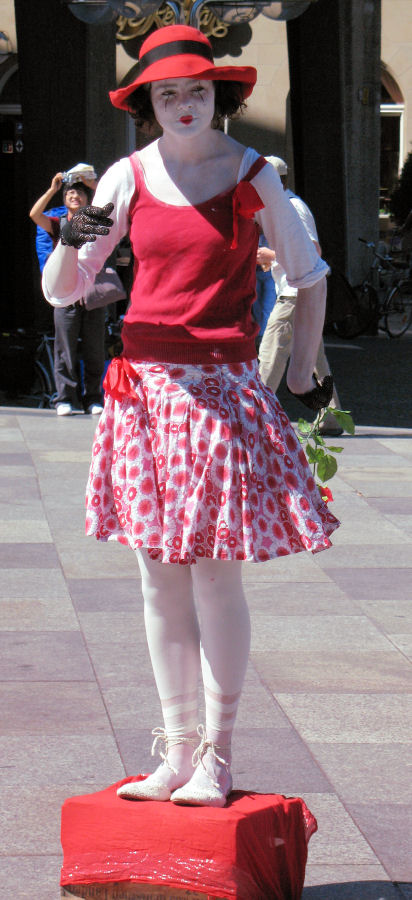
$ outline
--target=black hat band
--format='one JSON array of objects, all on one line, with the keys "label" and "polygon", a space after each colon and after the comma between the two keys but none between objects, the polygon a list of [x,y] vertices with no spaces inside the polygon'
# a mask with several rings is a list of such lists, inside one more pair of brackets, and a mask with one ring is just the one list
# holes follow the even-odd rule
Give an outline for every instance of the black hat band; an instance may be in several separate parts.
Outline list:
[{"label": "black hat band", "polygon": [[191,54],[204,57],[208,61],[213,63],[213,57],[211,48],[200,41],[180,40],[166,43],[154,48],[143,55],[139,61],[139,74],[142,74],[148,67],[154,63],[172,56],[179,56],[183,54]]}]

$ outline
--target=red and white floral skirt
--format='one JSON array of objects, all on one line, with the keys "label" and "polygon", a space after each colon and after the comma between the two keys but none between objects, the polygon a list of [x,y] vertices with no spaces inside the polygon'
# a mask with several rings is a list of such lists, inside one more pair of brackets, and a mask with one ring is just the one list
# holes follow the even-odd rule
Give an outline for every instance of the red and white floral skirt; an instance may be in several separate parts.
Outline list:
[{"label": "red and white floral skirt", "polygon": [[148,548],[151,556],[165,563],[193,564],[201,557],[258,562],[304,550],[317,552],[331,546],[329,536],[340,524],[322,500],[292,426],[274,394],[261,382],[256,361],[223,365],[191,365],[140,363],[119,357],[111,362],[105,381],[106,401],[96,432],[87,491],[86,533],[104,541],[114,539],[135,548]]}]

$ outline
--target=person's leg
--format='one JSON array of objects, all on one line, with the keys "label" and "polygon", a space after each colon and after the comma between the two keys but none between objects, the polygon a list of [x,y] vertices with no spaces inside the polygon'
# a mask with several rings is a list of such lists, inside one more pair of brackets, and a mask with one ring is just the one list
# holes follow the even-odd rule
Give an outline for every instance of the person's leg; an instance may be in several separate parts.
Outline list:
[{"label": "person's leg", "polygon": [[280,296],[277,300],[268,320],[259,349],[259,370],[262,381],[276,393],[285,370],[291,352],[295,306],[295,298]]},{"label": "person's leg", "polygon": [[82,353],[84,365],[84,404],[86,411],[92,404],[102,405],[101,381],[104,369],[105,357],[104,341],[105,337],[105,308],[99,308],[89,311],[83,308],[81,333],[82,343]]},{"label": "person's leg", "polygon": [[206,726],[205,739],[198,750],[199,762],[189,783],[171,796],[175,802],[223,806],[232,784],[230,773],[232,734],[247,665],[250,645],[250,619],[241,581],[241,563],[225,561],[201,559],[192,569],[194,592],[199,615],[201,639],[201,660],[206,710]]},{"label": "person's leg", "polygon": [[68,403],[73,407],[78,407],[78,390],[76,365],[77,357],[77,343],[80,330],[81,318],[80,308],[75,304],[68,307],[60,308],[54,308],[54,325],[55,329],[54,352],[54,359],[55,379],[57,392],[56,405],[60,403]]},{"label": "person's leg", "polygon": [[161,702],[164,721],[165,760],[145,781],[123,785],[119,790],[119,796],[138,799],[168,800],[172,791],[187,782],[193,773],[192,756],[198,741],[197,731],[198,717],[198,684],[200,669],[199,626],[194,604],[190,567],[162,563],[151,560],[147,550],[137,551],[142,581],[142,590],[144,601],[144,617],[149,650],[157,688]]},{"label": "person's leg", "polygon": [[262,273],[264,278],[262,282],[262,289],[261,306],[262,310],[261,317],[261,335],[262,339],[266,329],[269,318],[274,308],[276,301],[276,290],[274,281],[270,271]]}]

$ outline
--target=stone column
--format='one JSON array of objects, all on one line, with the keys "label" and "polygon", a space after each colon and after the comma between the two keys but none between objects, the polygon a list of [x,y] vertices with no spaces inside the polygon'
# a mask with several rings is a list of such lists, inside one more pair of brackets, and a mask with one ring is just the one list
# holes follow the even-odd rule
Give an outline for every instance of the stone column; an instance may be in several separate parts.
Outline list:
[{"label": "stone column", "polygon": [[288,23],[288,36],[295,177],[296,190],[308,203],[315,215],[325,258],[346,272],[353,284],[360,281],[367,270],[369,260],[357,238],[361,236],[375,241],[378,236],[380,133],[380,0],[318,0],[300,17]]}]

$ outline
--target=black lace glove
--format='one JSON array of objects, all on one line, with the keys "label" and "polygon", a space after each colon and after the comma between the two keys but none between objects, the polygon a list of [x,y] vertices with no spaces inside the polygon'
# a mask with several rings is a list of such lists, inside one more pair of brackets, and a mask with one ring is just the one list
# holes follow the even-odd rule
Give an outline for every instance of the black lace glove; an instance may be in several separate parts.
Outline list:
[{"label": "black lace glove", "polygon": [[79,249],[85,242],[94,242],[97,235],[107,235],[113,223],[112,219],[108,218],[114,207],[111,202],[102,208],[93,206],[84,207],[75,212],[71,220],[64,225],[61,232],[61,243]]},{"label": "black lace glove", "polygon": [[293,392],[288,388],[289,393],[296,397],[307,407],[315,411],[328,407],[332,398],[333,390],[333,379],[331,375],[326,375],[320,384],[314,375],[313,378],[315,382],[315,386],[313,389],[302,394],[298,394]]}]

